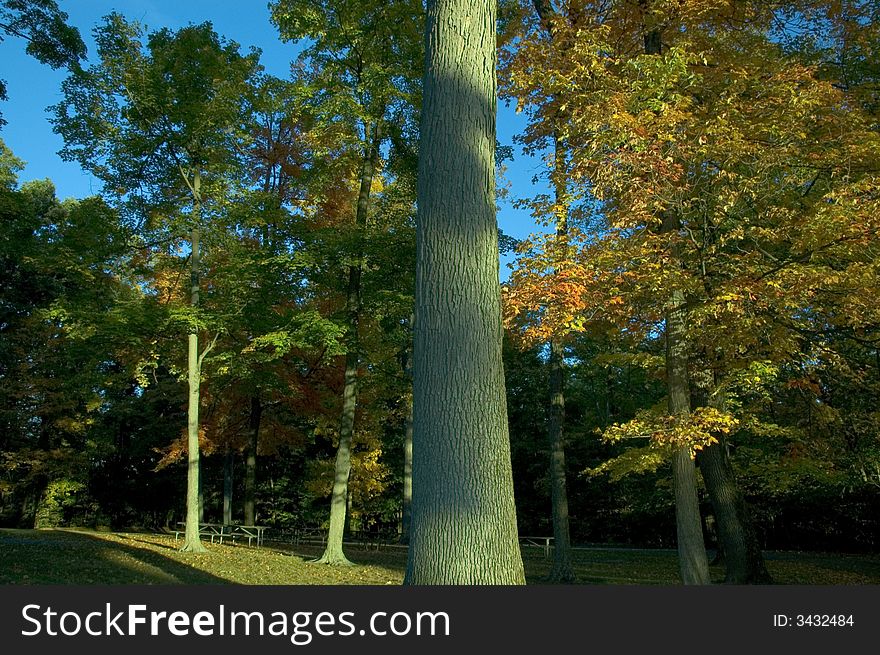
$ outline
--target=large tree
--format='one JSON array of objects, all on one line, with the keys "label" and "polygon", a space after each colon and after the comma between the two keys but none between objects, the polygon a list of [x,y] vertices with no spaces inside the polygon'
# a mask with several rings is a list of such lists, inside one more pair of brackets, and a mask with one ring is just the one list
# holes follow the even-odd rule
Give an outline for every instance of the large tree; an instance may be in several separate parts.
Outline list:
[{"label": "large tree", "polygon": [[[571,259],[568,282],[533,286],[528,270],[549,269],[549,253],[530,253],[508,296],[519,307],[536,307],[537,297],[560,294],[568,307],[567,328],[578,329],[598,315],[632,334],[665,331],[670,346],[665,364],[670,399],[665,409],[655,408],[623,431],[613,428],[607,435],[657,438],[661,448],[630,449],[625,458],[638,467],[654,468],[677,448],[683,474],[688,475],[693,465],[684,461],[684,444],[692,451],[706,450],[704,475],[728,558],[728,581],[761,581],[763,565],[747,524],[746,505],[727,492],[733,489],[732,469],[713,459],[727,452],[719,444],[736,426],[745,375],[757,380],[776,364],[799,357],[800,329],[822,306],[835,307],[843,288],[862,289],[864,243],[875,220],[871,207],[876,198],[868,189],[877,138],[864,130],[854,102],[844,102],[840,91],[821,79],[799,48],[809,37],[786,49],[773,30],[780,17],[776,3],[721,3],[712,9],[699,2],[588,3],[575,23],[559,23],[555,47],[525,42],[513,77],[521,103],[531,108],[533,135],[550,134],[549,110],[561,95],[567,98],[571,119],[565,127],[571,149],[568,172],[594,233],[579,236],[581,254]],[[694,379],[708,376],[715,391],[694,393]],[[702,549],[699,531],[690,520],[694,554]]]},{"label": "large tree", "polygon": [[220,39],[209,24],[187,27],[175,32],[165,29],[150,34],[144,43],[143,28],[113,13],[96,32],[100,62],[84,71],[76,71],[63,85],[64,99],[56,108],[55,129],[65,138],[64,158],[77,161],[105,183],[105,192],[136,215],[144,226],[163,229],[166,241],[182,233],[189,233],[189,307],[176,312],[187,333],[188,406],[187,435],[188,450],[187,527],[183,550],[203,551],[199,538],[199,421],[201,365],[213,342],[200,348],[200,335],[207,325],[199,309],[201,289],[201,249],[207,217],[222,210],[229,186],[229,173],[235,169],[235,142],[244,119],[244,98],[248,83],[258,71],[257,55],[241,56],[237,45]]},{"label": "large tree", "polygon": [[517,535],[502,359],[502,337],[495,198],[496,42],[495,1],[439,0],[428,2],[424,94],[419,157],[415,336],[414,347],[414,422],[412,522],[405,584],[524,584],[524,575]]},{"label": "large tree", "polygon": [[335,463],[327,546],[319,562],[331,565],[350,565],[342,549],[349,496],[349,483],[363,353],[360,335],[363,319],[364,272],[368,265],[365,255],[374,184],[381,174],[380,150],[387,139],[401,139],[418,105],[418,71],[421,49],[420,33],[421,3],[405,0],[374,2],[343,0],[279,0],[271,4],[273,19],[285,40],[310,39],[302,58],[311,78],[316,99],[324,105],[321,118],[328,124],[342,124],[350,130],[348,141],[340,146],[344,158],[357,157],[357,188],[351,244],[340,259],[346,261],[345,306],[346,350],[338,446]]}]

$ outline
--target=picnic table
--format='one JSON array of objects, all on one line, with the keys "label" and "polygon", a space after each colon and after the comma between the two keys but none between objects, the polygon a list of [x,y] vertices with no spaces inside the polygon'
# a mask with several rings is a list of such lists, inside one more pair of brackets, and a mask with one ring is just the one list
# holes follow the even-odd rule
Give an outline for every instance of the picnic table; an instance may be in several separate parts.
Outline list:
[{"label": "picnic table", "polygon": [[[216,537],[221,545],[224,537],[230,535],[226,530],[227,526],[222,524],[210,523],[199,523],[199,533],[200,537],[209,537],[212,544]],[[175,530],[175,542],[181,534],[185,534],[186,526],[186,521],[178,521],[179,529]]]},{"label": "picnic table", "polygon": [[[212,544],[216,538],[221,545],[225,538],[231,540],[234,545],[237,538],[247,539],[249,547],[255,540],[257,546],[263,545],[265,532],[268,528],[267,526],[251,526],[210,523],[199,523],[199,533],[200,537],[209,537]],[[185,533],[185,521],[181,521],[176,524],[181,528],[175,531],[175,542],[180,535]]]},{"label": "picnic table", "polygon": [[520,536],[519,540],[522,545],[529,545],[543,548],[545,557],[549,559],[553,541],[554,543],[554,537],[550,536]]},{"label": "picnic table", "polygon": [[234,542],[235,538],[239,537],[248,539],[249,547],[254,539],[257,546],[261,546],[264,541],[264,537],[265,531],[269,528],[266,526],[259,526],[234,525],[226,527],[233,530],[229,533],[232,537]]}]

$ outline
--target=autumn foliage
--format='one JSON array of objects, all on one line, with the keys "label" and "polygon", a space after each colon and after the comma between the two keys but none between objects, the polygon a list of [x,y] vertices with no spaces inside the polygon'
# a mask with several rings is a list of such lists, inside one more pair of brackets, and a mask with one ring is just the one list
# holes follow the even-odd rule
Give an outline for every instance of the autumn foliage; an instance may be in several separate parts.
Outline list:
[{"label": "autumn foliage", "polygon": [[[695,364],[711,368],[720,391],[735,396],[739,373],[759,361],[779,367],[801,359],[803,333],[841,329],[862,335],[878,326],[877,304],[868,300],[877,283],[876,242],[880,217],[877,189],[880,141],[874,117],[854,102],[856,95],[814,54],[790,46],[822,9],[829,41],[854,26],[841,21],[840,8],[789,5],[787,13],[772,3],[684,2],[562,3],[548,38],[526,11],[519,36],[508,45],[504,73],[505,91],[531,119],[523,143],[535,153],[546,150],[555,134],[567,148],[565,175],[573,225],[563,243],[558,234],[538,234],[525,243],[505,292],[508,324],[529,344],[606,325],[645,338],[663,327],[665,300],[676,289],[686,296],[689,349]],[[556,209],[546,196],[528,201],[537,217],[552,217]],[[654,29],[663,43],[659,56],[645,55],[642,40]],[[608,439],[645,427],[643,420],[605,432]],[[713,431],[704,430],[688,442],[695,447]],[[679,227],[671,232],[663,227],[672,218]],[[556,168],[559,161],[548,156],[548,167]]]}]

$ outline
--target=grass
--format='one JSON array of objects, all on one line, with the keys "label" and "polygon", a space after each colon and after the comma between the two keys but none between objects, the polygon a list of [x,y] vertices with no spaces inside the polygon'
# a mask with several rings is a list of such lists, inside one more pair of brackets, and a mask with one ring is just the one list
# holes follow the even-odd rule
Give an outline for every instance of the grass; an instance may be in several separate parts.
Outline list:
[{"label": "grass", "polygon": [[[80,530],[4,530],[0,531],[0,584],[188,584],[307,585],[398,585],[402,582],[406,556],[404,548],[391,547],[376,551],[350,547],[346,552],[357,567],[331,567],[308,563],[322,553],[319,547],[271,543],[261,548],[207,543],[208,552],[204,554],[181,553],[173,536],[135,533],[105,533]],[[575,567],[580,582],[587,584],[679,584],[675,551],[608,548],[575,550]],[[767,556],[767,565],[775,581],[780,584],[843,585],[880,584],[880,556],[784,552],[769,552]],[[523,557],[529,584],[540,584],[550,570],[550,562],[539,548],[523,548]],[[717,583],[723,579],[723,568],[712,567],[712,577]]]}]

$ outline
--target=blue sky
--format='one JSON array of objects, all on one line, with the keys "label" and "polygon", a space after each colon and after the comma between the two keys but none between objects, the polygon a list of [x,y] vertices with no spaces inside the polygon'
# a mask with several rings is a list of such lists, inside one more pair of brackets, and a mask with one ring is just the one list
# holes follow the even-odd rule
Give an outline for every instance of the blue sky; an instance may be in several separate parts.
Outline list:
[{"label": "blue sky", "polygon": [[[11,37],[0,43],[0,77],[6,80],[9,101],[2,103],[2,113],[8,124],[0,132],[0,136],[18,157],[26,161],[27,166],[20,176],[21,181],[49,178],[55,183],[59,197],[84,197],[101,191],[99,183],[75,164],[62,161],[57,153],[64,144],[52,131],[45,108],[60,101],[60,85],[66,74],[65,70],[54,71],[24,53],[25,42]],[[267,1],[200,0],[188,2],[168,0],[59,0],[58,4],[69,16],[69,23],[77,27],[87,44],[91,57],[95,50],[91,35],[92,28],[108,13],[116,11],[153,29],[164,27],[175,29],[189,24],[211,21],[219,34],[240,44],[245,52],[251,45],[262,49],[261,61],[269,73],[285,78],[297,50],[294,45],[281,42],[274,27],[270,22]],[[524,157],[519,149],[515,149],[516,158],[506,166],[514,197],[532,195],[532,178],[541,166],[541,162]],[[507,201],[501,207],[499,221],[502,231],[521,239],[536,229],[530,216],[525,212],[514,210]],[[514,134],[524,129],[523,117],[499,104],[498,137],[503,144],[511,144]]]}]

